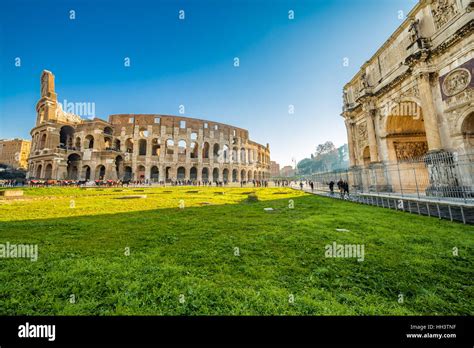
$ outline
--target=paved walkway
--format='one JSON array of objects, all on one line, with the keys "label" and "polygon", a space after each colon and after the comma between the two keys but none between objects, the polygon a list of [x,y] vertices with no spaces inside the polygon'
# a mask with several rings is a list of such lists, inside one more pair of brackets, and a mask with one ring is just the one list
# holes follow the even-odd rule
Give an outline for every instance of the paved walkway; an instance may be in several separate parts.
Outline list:
[{"label": "paved walkway", "polygon": [[[365,204],[402,211],[413,214],[424,215],[441,219],[446,219],[452,221],[457,221],[466,224],[474,224],[474,204],[470,202],[456,201],[449,199],[445,200],[436,198],[419,198],[415,196],[405,196],[394,194],[362,193],[356,192],[342,198],[339,192],[335,192],[332,196],[328,190],[315,189],[313,193],[308,185],[303,185],[303,191],[305,192],[336,199],[343,199],[361,204]],[[300,186],[294,184],[290,187],[296,190],[301,190]]]}]

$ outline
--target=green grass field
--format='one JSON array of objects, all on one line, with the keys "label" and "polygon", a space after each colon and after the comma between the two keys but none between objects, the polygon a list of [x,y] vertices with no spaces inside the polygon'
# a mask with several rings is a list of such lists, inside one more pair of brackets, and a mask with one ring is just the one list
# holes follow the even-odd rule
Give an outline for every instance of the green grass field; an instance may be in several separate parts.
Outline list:
[{"label": "green grass field", "polygon": [[[441,220],[305,194],[290,189],[218,188],[180,188],[112,189],[39,188],[25,190],[25,199],[0,201],[0,243],[38,244],[39,260],[0,258],[0,315],[355,315],[474,315],[473,266],[473,227]],[[363,244],[365,249],[364,261],[359,262],[354,258],[325,258],[325,244],[341,244]],[[146,199],[117,199],[130,194],[148,195]],[[259,202],[247,200],[248,193],[256,190]],[[453,247],[459,248],[459,256],[453,256]],[[73,293],[76,303],[70,303]],[[274,211],[263,211],[270,206]]]}]

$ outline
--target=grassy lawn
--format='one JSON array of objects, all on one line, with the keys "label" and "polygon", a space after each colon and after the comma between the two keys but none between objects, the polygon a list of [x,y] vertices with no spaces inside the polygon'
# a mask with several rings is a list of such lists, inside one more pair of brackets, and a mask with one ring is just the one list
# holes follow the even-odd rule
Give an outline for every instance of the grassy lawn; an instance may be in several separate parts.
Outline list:
[{"label": "grassy lawn", "polygon": [[[347,315],[474,315],[473,227],[441,220],[305,194],[290,189],[218,188],[180,188],[113,189],[42,188],[25,190],[25,200],[0,201],[0,244],[38,244],[39,260],[0,258],[0,315],[8,315]],[[334,243],[364,245],[365,261],[359,262],[354,258],[325,258],[325,246]],[[117,199],[130,194],[147,195],[146,199]],[[256,191],[259,201],[253,202],[246,199],[250,191]],[[453,247],[458,247],[459,255],[453,256]],[[74,293],[75,304],[69,300]],[[270,206],[274,211],[263,211]]]}]

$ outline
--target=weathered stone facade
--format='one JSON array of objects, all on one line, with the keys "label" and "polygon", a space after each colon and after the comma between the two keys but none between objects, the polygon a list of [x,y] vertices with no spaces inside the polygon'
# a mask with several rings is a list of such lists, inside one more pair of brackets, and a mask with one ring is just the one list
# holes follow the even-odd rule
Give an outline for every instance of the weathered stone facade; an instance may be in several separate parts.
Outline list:
[{"label": "weathered stone facade", "polygon": [[31,142],[27,140],[21,139],[12,139],[8,140],[0,140],[0,164],[7,165],[15,169],[19,168],[23,169],[27,169],[28,162],[27,162],[30,152]]},{"label": "weathered stone facade", "polygon": [[29,162],[29,178],[45,179],[98,180],[139,180],[155,182],[163,182],[180,180],[236,182],[254,180],[267,180],[270,176],[270,152],[269,145],[263,146],[250,140],[247,130],[216,122],[177,116],[150,114],[127,114],[111,115],[108,122],[97,118],[90,120],[82,119],[78,116],[64,112],[58,102],[54,87],[54,74],[44,70],[41,79],[41,98],[37,104],[37,117],[36,126],[31,130],[32,146]]},{"label": "weathered stone facade", "polygon": [[[406,19],[377,52],[362,66],[360,70],[344,88],[343,93],[344,104],[343,111],[347,132],[351,168],[374,168],[387,163],[399,163],[421,157],[428,164],[433,156],[450,159],[452,155],[472,154],[474,150],[474,81],[472,77],[474,70],[474,0],[421,0],[408,15]],[[364,182],[390,187],[393,180],[385,174],[376,172]],[[433,178],[434,171],[428,174]]]}]

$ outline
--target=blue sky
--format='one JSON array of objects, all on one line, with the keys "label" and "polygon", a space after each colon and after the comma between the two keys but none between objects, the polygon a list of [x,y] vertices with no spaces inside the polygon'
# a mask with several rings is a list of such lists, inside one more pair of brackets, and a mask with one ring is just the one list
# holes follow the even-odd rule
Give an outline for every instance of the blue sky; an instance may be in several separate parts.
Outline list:
[{"label": "blue sky", "polygon": [[[399,11],[406,15],[415,4],[415,0],[160,0],[153,1],[91,0],[72,1],[30,0],[5,0],[0,13],[0,138],[30,138],[29,133],[35,122],[35,104],[39,98],[41,70],[47,69],[55,73],[58,101],[95,103],[96,116],[107,120],[108,115],[118,113],[138,113],[179,114],[179,105],[185,105],[185,116],[214,120],[248,129],[252,140],[265,144],[270,143],[271,157],[282,165],[290,164],[292,156],[299,160],[313,152],[318,144],[330,140],[338,146],[346,142],[346,133],[341,113],[342,87],[402,22]],[[185,20],[178,19],[179,10],[185,10]],[[288,10],[294,10],[295,19],[288,19]],[[240,67],[234,67],[234,57],[240,58]],[[125,56],[130,58],[130,67],[124,67]],[[21,67],[14,66],[16,57],[21,58]],[[76,19],[70,20],[70,10],[75,10]],[[294,105],[294,114],[288,114],[289,105]],[[344,57],[349,58],[349,66],[343,66]]]}]

